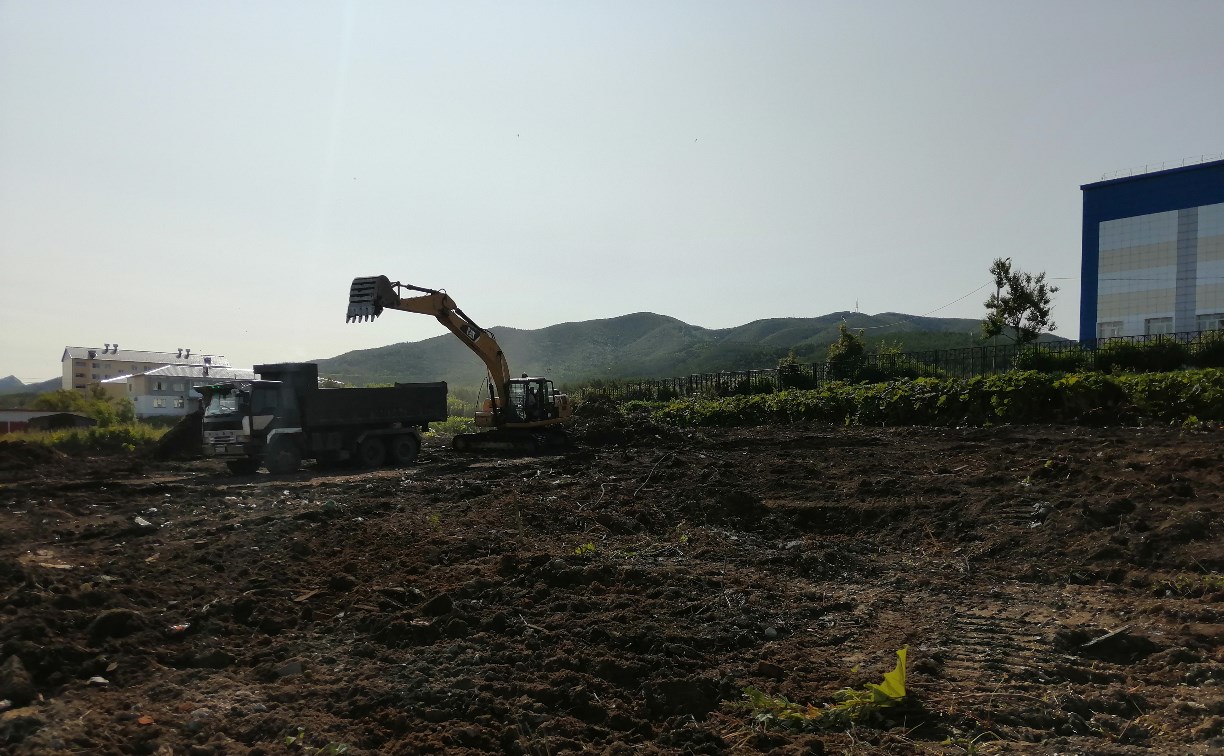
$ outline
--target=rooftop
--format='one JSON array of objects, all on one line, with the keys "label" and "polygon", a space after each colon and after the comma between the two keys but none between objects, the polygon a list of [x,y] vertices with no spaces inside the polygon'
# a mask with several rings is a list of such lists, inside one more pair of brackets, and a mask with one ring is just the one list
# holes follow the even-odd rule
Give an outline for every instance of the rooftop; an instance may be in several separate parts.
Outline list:
[{"label": "rooftop", "polygon": [[117,344],[108,344],[103,347],[66,347],[61,362],[65,359],[104,359],[114,361],[179,364],[186,365],[200,365],[209,364],[216,367],[229,367],[228,360],[222,355],[195,354],[190,350],[178,350],[170,352],[119,349]]},{"label": "rooftop", "polygon": [[1112,183],[1143,178],[1155,174],[1169,173],[1196,169],[1206,165],[1224,164],[1224,153],[1185,158],[1180,161],[1173,161],[1149,164],[1139,167],[1123,169],[1103,174],[1099,181],[1082,185],[1081,189]]}]

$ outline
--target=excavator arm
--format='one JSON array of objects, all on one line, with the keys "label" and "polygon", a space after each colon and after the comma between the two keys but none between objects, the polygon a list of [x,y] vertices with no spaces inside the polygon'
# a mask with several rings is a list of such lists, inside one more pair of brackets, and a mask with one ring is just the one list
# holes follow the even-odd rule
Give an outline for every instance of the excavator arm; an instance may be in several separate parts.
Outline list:
[{"label": "excavator arm", "polygon": [[[493,400],[498,411],[503,410],[507,399],[505,392],[511,377],[507,360],[493,334],[479,326],[459,308],[452,298],[445,292],[390,281],[386,276],[355,278],[351,286],[346,322],[358,322],[376,319],[385,308],[431,315],[455,335],[485,363],[496,389],[496,395]],[[416,292],[415,295],[403,296],[403,292]]]}]

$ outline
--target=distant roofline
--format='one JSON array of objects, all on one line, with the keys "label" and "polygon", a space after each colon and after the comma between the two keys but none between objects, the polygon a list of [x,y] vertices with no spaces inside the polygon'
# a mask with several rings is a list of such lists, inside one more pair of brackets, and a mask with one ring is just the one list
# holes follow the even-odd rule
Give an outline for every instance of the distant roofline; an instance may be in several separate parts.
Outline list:
[{"label": "distant roofline", "polygon": [[1124,169],[1110,173],[1103,174],[1101,180],[1081,185],[1082,190],[1132,181],[1148,179],[1152,177],[1224,165],[1224,154],[1201,156],[1197,158],[1188,158],[1178,163],[1147,164],[1141,168]]},{"label": "distant roofline", "polygon": [[[66,346],[61,357],[61,361],[71,356],[74,359],[104,359],[120,361],[147,362],[160,362],[168,364],[202,364],[206,358],[217,367],[228,367],[228,361],[224,355],[193,352],[189,355],[171,352],[131,349],[109,350],[94,346]],[[88,356],[90,351],[96,352],[93,357]]]}]

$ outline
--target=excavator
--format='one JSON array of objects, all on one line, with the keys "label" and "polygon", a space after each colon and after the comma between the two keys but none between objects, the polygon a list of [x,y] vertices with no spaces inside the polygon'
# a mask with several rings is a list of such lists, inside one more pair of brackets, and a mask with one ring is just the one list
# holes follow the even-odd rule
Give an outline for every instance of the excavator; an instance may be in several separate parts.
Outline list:
[{"label": "excavator", "polygon": [[552,380],[541,377],[512,377],[506,357],[493,334],[478,325],[462,311],[446,292],[390,281],[386,276],[357,277],[351,283],[346,322],[372,321],[387,309],[431,315],[456,336],[483,361],[488,371],[488,397],[474,416],[476,427],[491,429],[483,432],[455,435],[452,444],[456,451],[503,451],[531,453],[564,447],[568,442],[562,425],[573,413],[568,396],[555,390]]}]

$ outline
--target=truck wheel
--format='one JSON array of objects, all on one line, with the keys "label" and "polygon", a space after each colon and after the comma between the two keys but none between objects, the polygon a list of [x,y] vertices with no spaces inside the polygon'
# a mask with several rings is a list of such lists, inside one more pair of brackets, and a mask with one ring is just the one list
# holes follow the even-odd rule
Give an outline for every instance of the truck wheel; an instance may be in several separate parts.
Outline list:
[{"label": "truck wheel", "polygon": [[393,463],[398,466],[408,465],[413,463],[417,458],[419,451],[419,444],[416,438],[410,435],[397,435],[390,443],[390,453]]},{"label": "truck wheel", "polygon": [[378,467],[384,464],[386,457],[386,448],[381,439],[376,436],[371,436],[362,441],[359,446],[357,452],[358,461],[362,467],[371,468]]},{"label": "truck wheel", "polygon": [[270,473],[283,474],[295,472],[299,469],[301,461],[300,451],[293,444],[286,442],[275,442],[270,446],[265,454],[264,462]]},{"label": "truck wheel", "polygon": [[226,466],[232,474],[239,475],[250,475],[255,473],[259,467],[258,460],[247,458],[241,459],[232,459],[226,461]]}]

